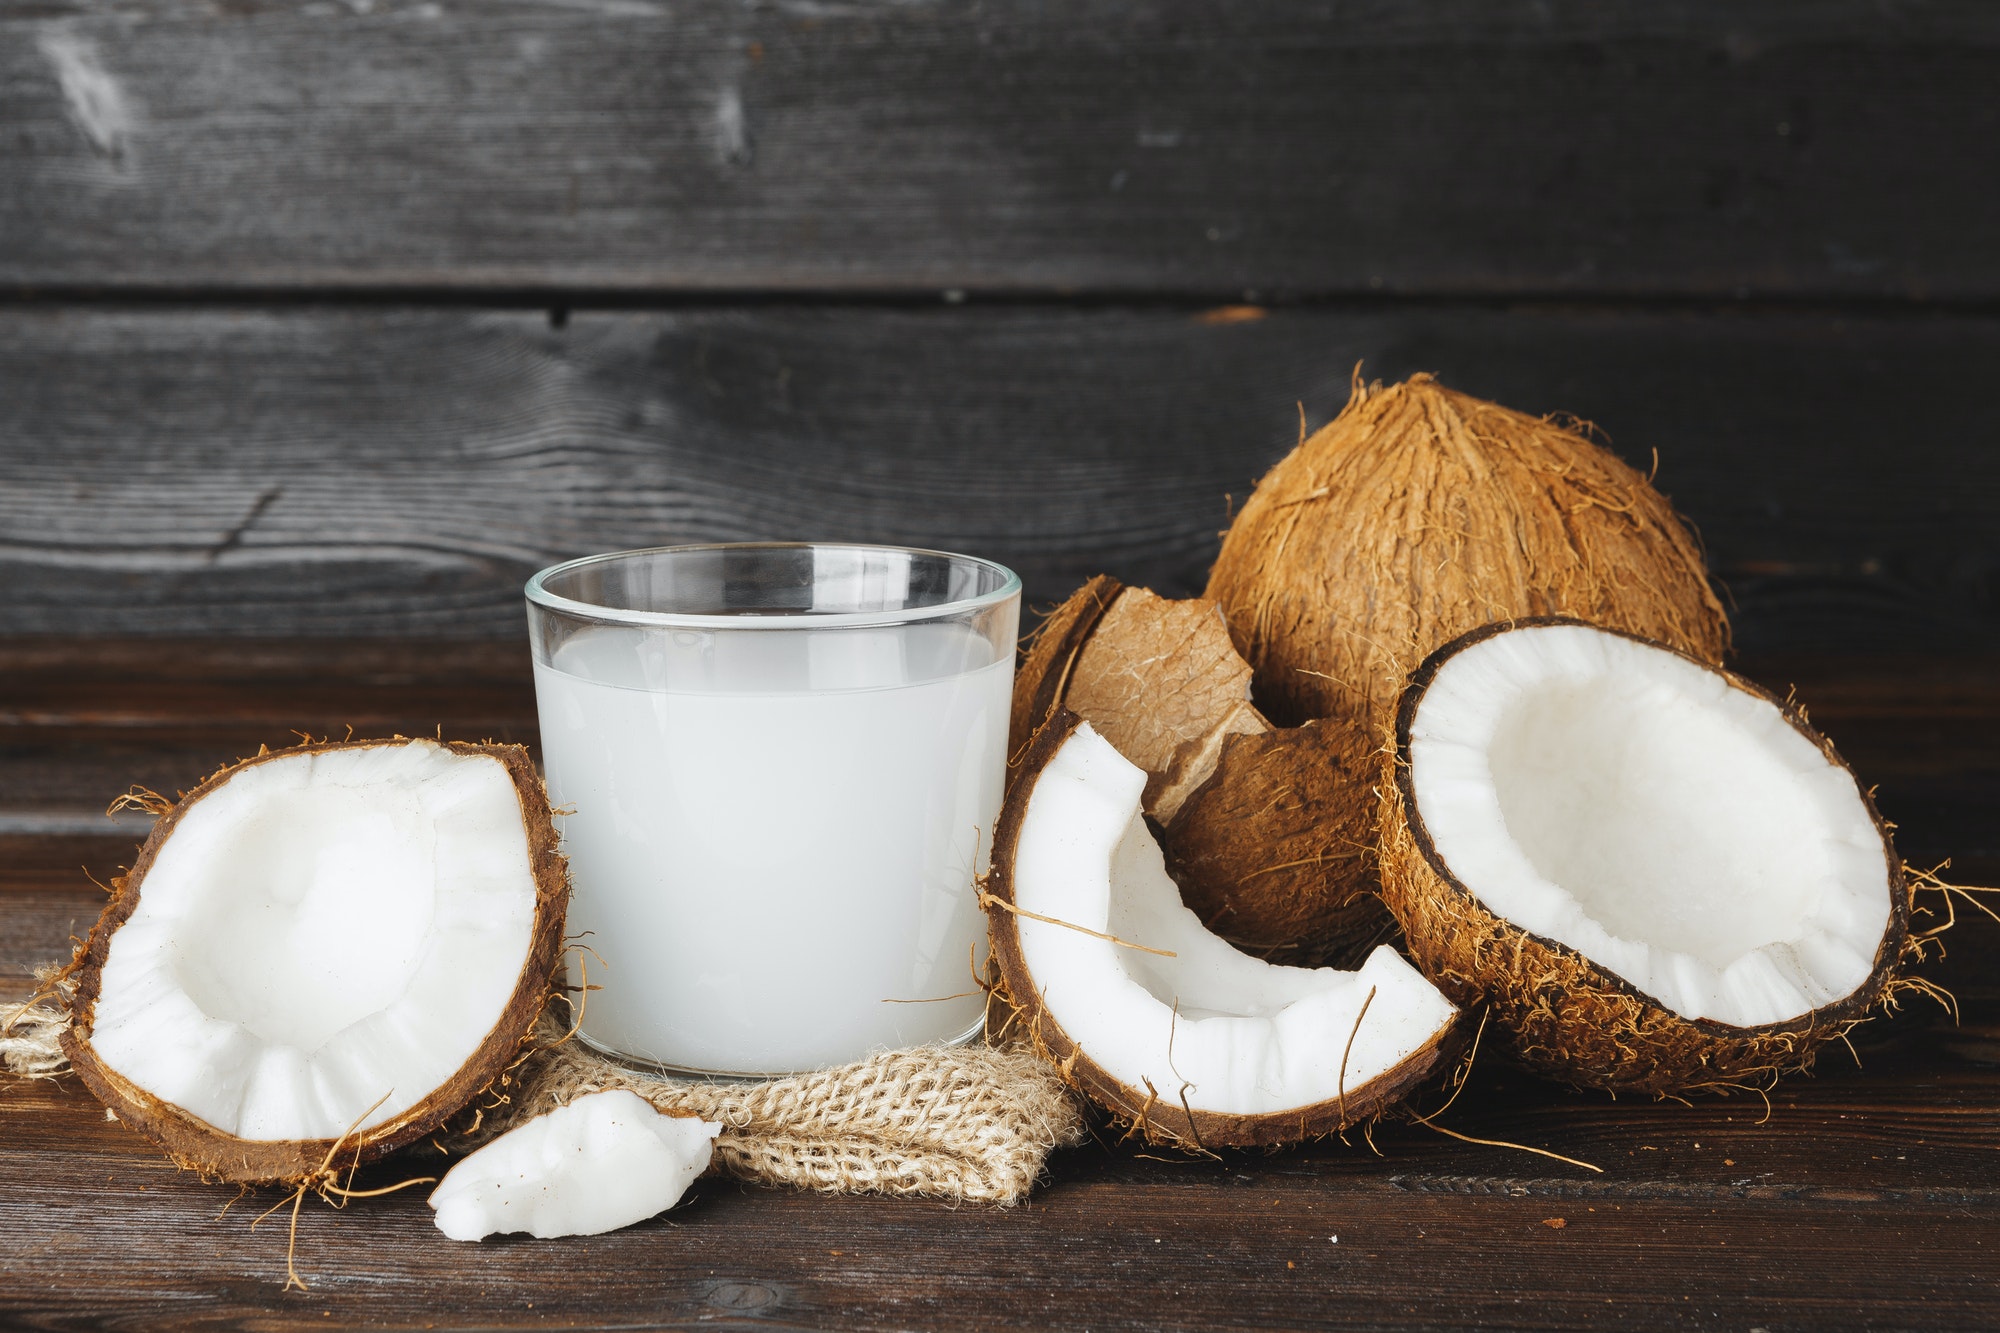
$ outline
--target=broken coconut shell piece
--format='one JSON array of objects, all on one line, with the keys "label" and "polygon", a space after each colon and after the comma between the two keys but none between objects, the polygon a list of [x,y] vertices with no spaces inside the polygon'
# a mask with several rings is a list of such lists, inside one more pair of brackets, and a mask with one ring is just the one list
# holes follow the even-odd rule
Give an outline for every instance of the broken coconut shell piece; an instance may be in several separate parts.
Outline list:
[{"label": "broken coconut shell piece", "polygon": [[1461,1005],[1486,1004],[1498,1032],[1529,1067],[1573,1084],[1661,1095],[1756,1084],[1811,1064],[1817,1047],[1859,1021],[1898,987],[1897,973],[1911,947],[1908,887],[1884,825],[1845,763],[1796,710],[1736,676],[1656,644],[1563,619],[1484,627],[1439,649],[1414,673],[1399,710],[1393,792],[1384,805],[1382,856],[1385,895],[1421,968]]},{"label": "broken coconut shell piece", "polygon": [[1182,904],[1140,807],[1147,775],[1074,714],[1061,713],[1041,729],[1027,751],[999,823],[986,903],[998,977],[994,1028],[1019,1028],[1068,1081],[1148,1140],[1193,1148],[1275,1145],[1326,1134],[1372,1118],[1439,1069],[1458,1014],[1449,1001],[1391,948],[1378,947],[1357,972],[1277,966],[1231,948]]},{"label": "broken coconut shell piece", "polygon": [[1035,637],[1017,678],[1010,742],[1018,758],[1037,728],[1064,708],[1079,715],[1147,776],[1142,808],[1158,826],[1169,867],[1187,902],[1208,927],[1243,950],[1277,961],[1305,964],[1356,961],[1391,931],[1390,919],[1359,868],[1372,855],[1374,812],[1348,798],[1351,789],[1367,789],[1380,769],[1375,746],[1348,729],[1315,725],[1275,729],[1251,703],[1251,668],[1235,650],[1219,607],[1204,599],[1170,600],[1098,575],[1052,612]]},{"label": "broken coconut shell piece", "polygon": [[342,1163],[373,1159],[430,1133],[500,1075],[516,1058],[547,996],[560,948],[567,881],[544,791],[522,747],[401,739],[312,744],[258,756],[219,771],[160,816],[129,874],[121,878],[75,966],[76,997],[63,1048],[86,1085],[122,1120],[153,1138],[181,1165],[211,1178],[248,1183],[310,1179],[323,1171],[337,1143]]}]

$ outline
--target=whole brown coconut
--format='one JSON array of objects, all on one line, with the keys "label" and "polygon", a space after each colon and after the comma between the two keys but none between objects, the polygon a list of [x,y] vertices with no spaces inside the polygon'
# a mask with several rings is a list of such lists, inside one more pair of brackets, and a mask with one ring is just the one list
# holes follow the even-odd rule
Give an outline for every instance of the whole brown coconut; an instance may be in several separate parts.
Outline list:
[{"label": "whole brown coconut", "polygon": [[1654,639],[1712,663],[1723,660],[1730,631],[1693,537],[1647,478],[1575,429],[1449,390],[1424,373],[1389,389],[1363,384],[1357,371],[1350,400],[1339,416],[1284,458],[1262,479],[1225,536],[1205,594],[1222,606],[1238,649],[1254,668],[1257,703],[1277,722],[1335,718],[1385,742],[1406,675],[1436,647],[1480,625],[1529,616],[1566,615]]}]

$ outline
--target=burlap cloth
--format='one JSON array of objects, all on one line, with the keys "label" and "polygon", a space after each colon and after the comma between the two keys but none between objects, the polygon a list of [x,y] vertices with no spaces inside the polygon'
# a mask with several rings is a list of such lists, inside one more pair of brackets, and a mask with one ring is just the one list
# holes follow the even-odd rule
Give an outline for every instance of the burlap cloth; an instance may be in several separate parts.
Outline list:
[{"label": "burlap cloth", "polygon": [[[722,1126],[710,1170],[745,1180],[839,1193],[865,1193],[1014,1204],[1033,1190],[1052,1148],[1082,1141],[1083,1117],[1053,1071],[1026,1050],[932,1045],[878,1053],[852,1064],[763,1083],[669,1079],[636,1072],[597,1054],[544,1019],[536,1049],[479,1103],[475,1126],[456,1141],[471,1147],[518,1123],[590,1092],[626,1087],[664,1110],[690,1112]],[[52,1078],[68,1068],[58,1043],[69,1014],[58,1004],[0,1007],[0,1066],[22,1077]]]}]

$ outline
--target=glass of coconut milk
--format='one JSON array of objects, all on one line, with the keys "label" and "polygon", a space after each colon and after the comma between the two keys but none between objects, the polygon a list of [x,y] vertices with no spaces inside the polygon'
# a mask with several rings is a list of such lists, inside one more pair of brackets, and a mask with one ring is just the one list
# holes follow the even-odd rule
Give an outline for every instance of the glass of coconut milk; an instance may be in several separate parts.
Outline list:
[{"label": "glass of coconut milk", "polygon": [[580,1035],[594,1047],[627,1059],[686,1072],[773,1076],[854,1060],[874,1049],[972,1036],[984,1011],[973,970],[983,965],[985,930],[974,881],[984,870],[1001,799],[1021,583],[990,561],[931,551],[856,545],[773,543],[673,547],[596,556],[544,569],[526,585],[544,761],[574,886],[567,929],[594,950]]}]

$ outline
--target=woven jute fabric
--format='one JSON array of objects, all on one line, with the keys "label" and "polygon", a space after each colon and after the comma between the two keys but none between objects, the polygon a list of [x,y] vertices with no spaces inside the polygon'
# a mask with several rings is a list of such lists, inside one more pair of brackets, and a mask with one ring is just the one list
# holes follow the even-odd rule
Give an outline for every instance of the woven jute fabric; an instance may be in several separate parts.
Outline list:
[{"label": "woven jute fabric", "polygon": [[485,1115],[473,1138],[481,1140],[588,1093],[628,1088],[664,1111],[688,1113],[721,1125],[711,1170],[742,1179],[836,1193],[867,1193],[1012,1203],[1028,1196],[1053,1148],[1083,1140],[1084,1118],[1053,1070],[1027,1050],[928,1045],[878,1053],[848,1065],[766,1081],[711,1081],[660,1077],[616,1063],[573,1039],[539,1051],[515,1071],[505,1104]]},{"label": "woven jute fabric", "polygon": [[68,1064],[59,1044],[60,1034],[70,1025],[67,1009],[45,1004],[30,1003],[16,1006],[0,1007],[0,1067],[20,1077],[48,1078],[67,1070]]},{"label": "woven jute fabric", "polygon": [[[933,1045],[879,1053],[849,1065],[763,1082],[697,1081],[656,1077],[612,1062],[543,1020],[536,1049],[482,1103],[476,1126],[452,1145],[473,1147],[532,1117],[590,1093],[619,1087],[632,1090],[663,1110],[688,1113],[721,1125],[710,1170],[746,1180],[838,1193],[867,1193],[1009,1203],[1025,1198],[1039,1179],[1050,1150],[1084,1138],[1083,1116],[1053,1071],[1028,1051]],[[57,1005],[40,1004],[0,1010],[0,1065],[20,1077],[50,1078],[68,1068],[58,1042],[69,1013]]]}]

